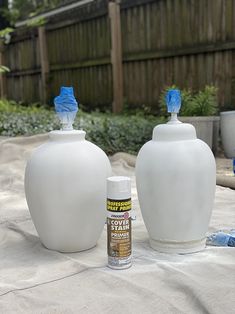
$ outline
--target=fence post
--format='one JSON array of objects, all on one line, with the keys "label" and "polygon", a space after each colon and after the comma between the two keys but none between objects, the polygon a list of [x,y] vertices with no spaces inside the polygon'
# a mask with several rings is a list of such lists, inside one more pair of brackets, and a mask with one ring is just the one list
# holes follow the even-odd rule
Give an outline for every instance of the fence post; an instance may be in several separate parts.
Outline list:
[{"label": "fence post", "polygon": [[112,109],[114,113],[120,113],[123,108],[123,79],[122,56],[122,48],[121,31],[120,10],[120,6],[119,1],[115,0],[109,2],[109,13],[111,28],[111,61],[112,67],[113,89],[113,100]]},{"label": "fence post", "polygon": [[42,92],[42,102],[46,104],[49,100],[49,66],[48,55],[46,39],[46,33],[45,26],[40,26],[38,29],[39,48],[40,54],[41,72]]},{"label": "fence post", "polygon": [[[0,98],[4,98],[6,97],[5,80],[4,73],[0,73]],[[4,58],[3,54],[4,50],[4,45],[1,39],[0,40],[0,65],[4,65]]]}]

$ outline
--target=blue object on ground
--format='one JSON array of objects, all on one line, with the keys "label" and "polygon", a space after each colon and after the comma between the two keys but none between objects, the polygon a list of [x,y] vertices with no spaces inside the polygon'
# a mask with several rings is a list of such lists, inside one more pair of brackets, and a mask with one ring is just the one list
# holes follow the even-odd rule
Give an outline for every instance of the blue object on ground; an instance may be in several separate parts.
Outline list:
[{"label": "blue object on ground", "polygon": [[179,112],[181,105],[181,95],[180,90],[176,89],[169,89],[166,95],[166,102],[169,114],[170,113],[179,113]]},{"label": "blue object on ground", "polygon": [[231,229],[229,233],[230,234],[235,237],[235,229]]},{"label": "blue object on ground", "polygon": [[220,231],[221,232],[214,233],[207,237],[207,244],[214,246],[224,246],[235,247],[235,233],[234,236],[230,234]]},{"label": "blue object on ground", "polygon": [[233,158],[233,172],[235,176],[235,158]]}]

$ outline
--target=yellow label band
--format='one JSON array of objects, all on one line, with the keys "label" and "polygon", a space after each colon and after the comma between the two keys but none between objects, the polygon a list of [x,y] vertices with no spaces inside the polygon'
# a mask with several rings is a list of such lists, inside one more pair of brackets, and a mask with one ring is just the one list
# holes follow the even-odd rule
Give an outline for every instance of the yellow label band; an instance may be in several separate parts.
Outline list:
[{"label": "yellow label band", "polygon": [[107,199],[107,210],[113,212],[123,212],[131,210],[131,199],[123,200],[117,200]]}]

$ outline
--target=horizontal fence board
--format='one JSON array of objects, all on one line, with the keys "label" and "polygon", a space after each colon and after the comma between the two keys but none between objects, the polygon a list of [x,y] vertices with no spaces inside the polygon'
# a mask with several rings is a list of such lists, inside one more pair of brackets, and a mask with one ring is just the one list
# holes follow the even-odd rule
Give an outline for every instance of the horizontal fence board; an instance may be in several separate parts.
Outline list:
[{"label": "horizontal fence board", "polygon": [[[235,49],[235,41],[231,42],[219,43],[202,46],[192,47],[186,47],[181,49],[169,50],[154,52],[149,51],[141,53],[142,52],[123,55],[123,62],[143,61],[146,60],[167,58],[172,57],[192,55],[211,52],[230,51]],[[101,58],[88,59],[85,61],[71,63],[67,62],[65,63],[61,63],[57,61],[57,64],[51,63],[51,70],[56,71],[64,69],[70,69],[84,67],[89,67],[110,64],[110,56],[105,56],[107,57]],[[28,70],[23,68],[19,71],[12,71],[6,75],[10,76],[14,76],[34,74],[35,73],[40,72],[40,67]]]},{"label": "horizontal fence board", "polygon": [[[219,101],[222,108],[235,103],[235,0],[122,0],[121,5],[122,52],[125,104],[131,107],[142,106],[150,106],[157,110],[161,91],[166,85],[177,84],[180,88],[189,87],[196,91],[202,88],[207,84],[215,84],[219,89]],[[46,35],[50,73],[50,99],[57,95],[61,85],[74,85],[79,100],[87,107],[93,108],[100,107],[111,107],[113,95],[111,57],[111,35],[107,1],[99,0],[72,11],[61,14],[49,19],[46,25]],[[8,98],[33,102],[38,101],[42,98],[41,87],[41,71],[38,34],[37,28],[23,28],[18,30],[13,34],[11,43],[6,47],[4,54],[5,63],[11,70],[6,77]]]}]

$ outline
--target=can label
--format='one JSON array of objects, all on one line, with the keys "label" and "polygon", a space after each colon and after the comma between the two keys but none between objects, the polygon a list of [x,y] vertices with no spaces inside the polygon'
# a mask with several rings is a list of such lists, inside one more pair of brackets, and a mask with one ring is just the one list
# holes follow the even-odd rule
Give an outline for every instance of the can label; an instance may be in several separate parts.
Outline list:
[{"label": "can label", "polygon": [[116,268],[128,268],[131,264],[131,253],[132,249],[131,244],[131,198],[124,200],[117,200],[107,199],[107,208],[108,212],[107,219],[107,238],[108,260],[108,266]]}]

